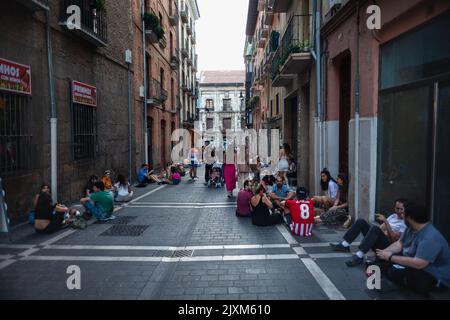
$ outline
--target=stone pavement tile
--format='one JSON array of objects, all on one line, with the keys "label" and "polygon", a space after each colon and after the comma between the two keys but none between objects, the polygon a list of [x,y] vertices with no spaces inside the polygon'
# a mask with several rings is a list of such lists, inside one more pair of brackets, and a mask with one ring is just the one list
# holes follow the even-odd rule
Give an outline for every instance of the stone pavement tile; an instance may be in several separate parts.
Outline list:
[{"label": "stone pavement tile", "polygon": [[209,287],[205,288],[205,294],[215,294],[213,295],[222,294],[227,294],[227,287]]},{"label": "stone pavement tile", "polygon": [[247,294],[242,294],[239,296],[239,300],[256,300],[258,299],[258,295],[257,294],[253,294],[245,293]]},{"label": "stone pavement tile", "polygon": [[208,286],[221,287],[225,287],[232,286],[234,283],[235,282],[231,280],[227,280],[223,281],[219,280],[220,281],[208,281]]},{"label": "stone pavement tile", "polygon": [[220,294],[216,295],[216,300],[239,300],[240,295],[238,294],[233,294],[223,295]]},{"label": "stone pavement tile", "polygon": [[239,294],[248,293],[248,290],[246,290],[247,288],[232,287],[228,287],[228,293],[231,294]]}]

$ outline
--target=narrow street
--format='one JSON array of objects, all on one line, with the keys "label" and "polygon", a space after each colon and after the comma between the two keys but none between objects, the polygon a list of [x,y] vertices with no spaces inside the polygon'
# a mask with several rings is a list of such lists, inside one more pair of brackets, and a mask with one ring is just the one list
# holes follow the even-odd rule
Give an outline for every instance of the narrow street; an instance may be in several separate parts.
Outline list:
[{"label": "narrow street", "polygon": [[[349,269],[343,263],[350,255],[331,253],[327,242],[339,239],[339,231],[317,226],[311,239],[293,238],[284,225],[263,228],[253,226],[250,219],[236,218],[234,199],[227,201],[225,189],[206,189],[201,179],[194,182],[185,177],[180,186],[163,186],[151,185],[143,189],[135,189],[137,193],[135,200],[124,207],[116,207],[117,220],[106,223],[91,222],[86,230],[67,229],[50,236],[37,235],[31,226],[26,225],[16,228],[8,238],[2,236],[0,246],[0,299],[208,299],[261,299],[265,300],[288,299],[369,299],[416,298],[411,293],[401,292],[378,294],[367,290],[363,268]],[[66,283],[70,275],[65,271],[72,265],[80,266],[81,274],[81,290],[68,290]]]}]

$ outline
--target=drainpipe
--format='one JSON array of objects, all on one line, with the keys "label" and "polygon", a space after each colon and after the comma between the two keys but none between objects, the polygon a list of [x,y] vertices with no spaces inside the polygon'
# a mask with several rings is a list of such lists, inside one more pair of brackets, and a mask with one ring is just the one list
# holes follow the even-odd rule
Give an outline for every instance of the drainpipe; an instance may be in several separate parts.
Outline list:
[{"label": "drainpipe", "polygon": [[49,15],[47,10],[45,14],[46,22],[46,38],[47,52],[48,72],[48,76],[51,108],[50,113],[50,121],[51,159],[51,179],[52,199],[55,204],[57,202],[58,194],[57,167],[57,117],[54,86],[53,73],[52,49],[51,40],[51,31]]},{"label": "drainpipe", "polygon": [[128,64],[127,76],[128,74],[128,128],[128,140],[129,148],[128,157],[129,167],[128,178],[130,182],[131,184],[132,182],[132,176],[133,178],[132,171],[132,97],[131,93],[132,87],[131,72],[130,67],[130,63],[126,63]]},{"label": "drainpipe", "polygon": [[[322,108],[321,104],[322,102],[322,67],[321,50],[320,27],[321,19],[319,7],[317,0],[314,0],[313,5],[313,34],[315,45],[315,50],[311,52],[316,63],[316,96],[315,125],[317,129],[315,136],[315,142],[314,146],[316,158],[314,162],[315,164],[314,168],[315,176],[319,176],[320,171],[323,166],[322,137],[322,120],[320,116]],[[316,184],[315,187],[316,194],[320,193],[318,184]]]},{"label": "drainpipe", "polygon": [[144,111],[143,122],[143,130],[144,144],[143,148],[144,152],[144,163],[149,163],[147,145],[148,147],[148,142],[147,119],[147,85],[148,81],[147,76],[147,72],[146,49],[145,26],[144,16],[145,12],[145,0],[141,0],[142,22],[142,39],[143,61],[144,84],[144,98],[143,107]]},{"label": "drainpipe", "polygon": [[359,158],[360,136],[360,56],[359,58],[360,50],[360,36],[359,32],[360,28],[360,1],[358,0],[357,7],[357,25],[356,48],[356,72],[355,95],[355,182],[355,214],[356,220],[359,216]]}]

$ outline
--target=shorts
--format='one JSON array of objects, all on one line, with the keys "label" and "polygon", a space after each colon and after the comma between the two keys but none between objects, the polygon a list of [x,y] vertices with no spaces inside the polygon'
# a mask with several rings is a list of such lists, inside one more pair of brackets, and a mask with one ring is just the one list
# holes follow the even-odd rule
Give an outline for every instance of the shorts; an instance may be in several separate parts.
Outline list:
[{"label": "shorts", "polygon": [[173,185],[179,185],[181,181],[180,179],[173,179],[172,181]]},{"label": "shorts", "polygon": [[197,168],[198,166],[198,165],[195,161],[191,161],[191,167],[193,168]]}]

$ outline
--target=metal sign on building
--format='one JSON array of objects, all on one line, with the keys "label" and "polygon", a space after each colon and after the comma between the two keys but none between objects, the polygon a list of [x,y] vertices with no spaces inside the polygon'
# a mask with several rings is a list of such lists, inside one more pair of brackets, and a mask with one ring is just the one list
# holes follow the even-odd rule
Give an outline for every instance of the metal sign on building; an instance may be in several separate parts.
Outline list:
[{"label": "metal sign on building", "polygon": [[32,95],[31,78],[31,67],[27,65],[20,64],[15,62],[0,58],[0,90],[3,91],[28,95]]},{"label": "metal sign on building", "polygon": [[80,82],[76,81],[72,81],[72,99],[73,103],[81,104],[90,106],[95,107],[97,106],[97,91],[96,87]]}]

